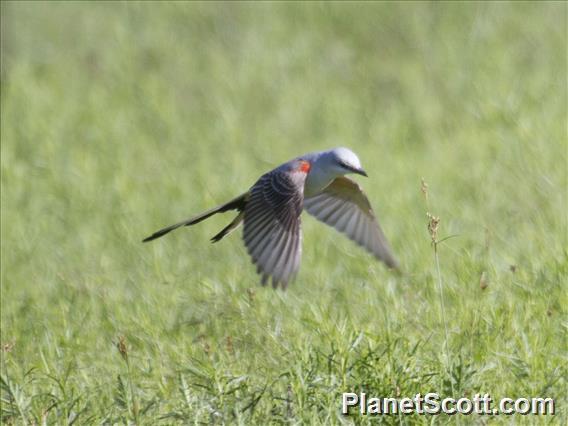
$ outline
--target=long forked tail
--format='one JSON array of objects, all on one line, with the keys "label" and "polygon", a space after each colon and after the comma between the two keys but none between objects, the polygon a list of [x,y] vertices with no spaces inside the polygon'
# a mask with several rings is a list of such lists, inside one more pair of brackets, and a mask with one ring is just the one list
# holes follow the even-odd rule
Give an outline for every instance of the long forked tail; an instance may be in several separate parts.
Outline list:
[{"label": "long forked tail", "polygon": [[[206,219],[215,214],[233,210],[243,211],[247,202],[250,193],[247,192],[226,203],[209,210],[198,215],[175,224],[169,226],[159,230],[143,240],[143,242],[148,242],[158,238],[182,226],[190,226],[198,223]],[[219,240],[237,226],[241,222],[235,220],[226,228],[222,230],[219,234],[214,237],[215,242]],[[236,217],[242,219],[242,215],[240,214]]]}]

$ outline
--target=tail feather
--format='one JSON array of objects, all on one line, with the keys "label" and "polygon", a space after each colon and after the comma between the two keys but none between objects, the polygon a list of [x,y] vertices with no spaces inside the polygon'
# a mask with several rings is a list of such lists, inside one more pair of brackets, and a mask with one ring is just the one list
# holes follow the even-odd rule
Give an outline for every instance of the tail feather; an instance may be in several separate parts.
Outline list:
[{"label": "tail feather", "polygon": [[219,241],[234,230],[240,226],[244,218],[244,211],[241,211],[235,218],[231,223],[224,228],[217,234],[211,238],[211,243],[215,243]]},{"label": "tail feather", "polygon": [[[158,238],[182,226],[190,226],[198,223],[214,215],[215,214],[233,210],[243,211],[248,199],[249,193],[247,192],[226,203],[209,210],[198,215],[159,230],[143,240],[143,242],[148,242]],[[226,230],[228,231],[220,237],[220,239],[234,228],[228,229],[235,221],[233,221],[230,225],[223,230],[219,235]],[[238,226],[239,222],[234,227]],[[240,214],[237,218],[241,216]]]}]

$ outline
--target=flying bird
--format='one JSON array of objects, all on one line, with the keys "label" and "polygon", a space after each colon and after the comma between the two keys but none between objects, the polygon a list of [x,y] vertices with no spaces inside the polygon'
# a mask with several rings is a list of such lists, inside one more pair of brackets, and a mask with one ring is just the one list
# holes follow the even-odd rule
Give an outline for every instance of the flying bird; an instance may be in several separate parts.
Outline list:
[{"label": "flying bird", "polygon": [[142,241],[147,243],[180,227],[194,225],[216,214],[233,210],[239,212],[234,220],[210,240],[217,242],[243,224],[243,237],[246,248],[261,277],[261,285],[266,285],[271,278],[273,288],[286,288],[299,269],[302,249],[301,214],[304,209],[321,221],[333,227],[367,250],[390,268],[398,269],[398,264],[381,229],[367,197],[355,181],[345,176],[352,173],[367,176],[356,154],[346,148],[337,148],[325,151],[306,154],[289,161],[261,176],[248,191],[226,203],[191,218],[161,229]]}]

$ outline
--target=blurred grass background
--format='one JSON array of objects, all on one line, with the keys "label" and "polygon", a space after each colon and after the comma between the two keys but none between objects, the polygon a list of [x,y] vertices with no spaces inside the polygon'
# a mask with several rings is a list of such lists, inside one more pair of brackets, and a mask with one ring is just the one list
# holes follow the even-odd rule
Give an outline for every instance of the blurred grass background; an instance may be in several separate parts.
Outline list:
[{"label": "blurred grass background", "polygon": [[[376,396],[406,396],[433,391],[449,397],[489,392],[494,398],[539,396],[557,398],[557,415],[548,418],[494,417],[491,422],[566,423],[567,173],[566,3],[155,3],[1,2],[1,162],[2,266],[1,270],[2,422],[55,424],[292,423],[367,423],[372,419],[339,415],[341,392],[362,390]],[[156,229],[227,200],[248,188],[262,173],[299,154],[344,145],[357,152],[371,177],[360,179],[407,274],[398,278],[338,233],[306,216],[302,270],[286,293],[262,288],[237,233],[214,247],[207,240],[231,219],[227,214],[145,246],[139,241]],[[444,336],[432,249],[426,227],[426,210],[441,217],[440,236],[458,235],[439,247],[449,333],[450,361],[443,356]],[[431,423],[432,417],[380,418],[385,423]],[[420,190],[421,177],[429,184],[429,206]],[[123,341],[123,357],[115,345]]]}]

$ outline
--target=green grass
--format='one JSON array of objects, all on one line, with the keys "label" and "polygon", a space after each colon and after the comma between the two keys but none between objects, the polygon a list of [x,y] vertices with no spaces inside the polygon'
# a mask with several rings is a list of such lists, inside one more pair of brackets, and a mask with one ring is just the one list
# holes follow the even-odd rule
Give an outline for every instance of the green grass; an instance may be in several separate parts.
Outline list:
[{"label": "green grass", "polygon": [[[567,423],[567,166],[566,3],[338,3],[330,4],[240,3],[2,3],[1,134],[1,264],[2,422],[6,424],[196,424],[325,424],[385,422],[394,424],[485,423]],[[343,145],[357,152],[371,177],[360,179],[406,272],[398,277],[332,229],[305,215],[303,259],[299,278],[284,292],[261,287],[238,233],[213,246],[207,240],[233,217],[221,215],[192,229],[183,229],[149,245],[139,242],[152,231],[227,200],[248,188],[262,173],[301,153]],[[490,393],[493,397],[554,397],[558,403],[555,417],[369,417],[340,415],[340,393],[361,390],[376,396],[413,396],[417,392],[456,396]],[[446,325],[442,319],[436,264],[427,225],[427,211],[441,218],[438,239],[457,234],[438,246]],[[429,206],[420,189],[421,177],[429,184]]]}]

